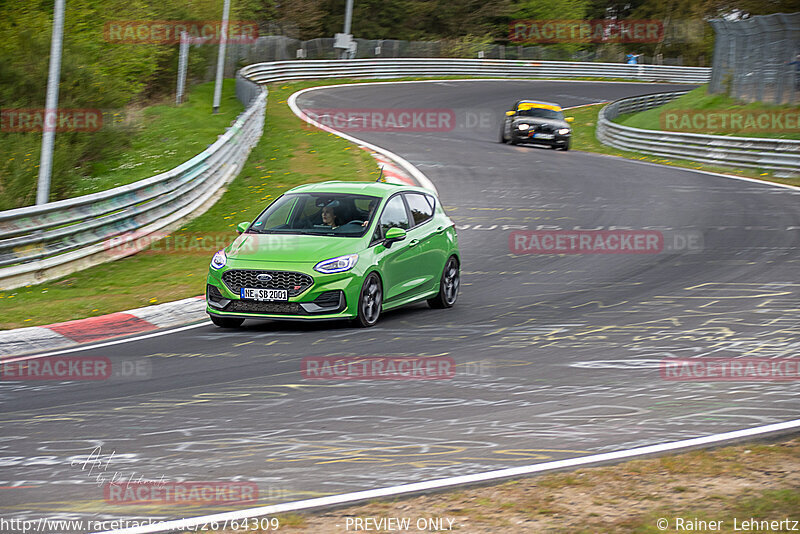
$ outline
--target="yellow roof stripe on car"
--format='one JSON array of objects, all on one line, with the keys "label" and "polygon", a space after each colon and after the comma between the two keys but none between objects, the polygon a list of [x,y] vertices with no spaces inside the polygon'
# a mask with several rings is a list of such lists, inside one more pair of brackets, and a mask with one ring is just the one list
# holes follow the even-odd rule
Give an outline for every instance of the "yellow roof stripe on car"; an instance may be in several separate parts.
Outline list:
[{"label": "yellow roof stripe on car", "polygon": [[526,110],[534,108],[540,108],[549,109],[555,111],[561,111],[561,107],[556,105],[550,105],[535,103],[520,103],[518,107],[518,111],[522,110]]}]

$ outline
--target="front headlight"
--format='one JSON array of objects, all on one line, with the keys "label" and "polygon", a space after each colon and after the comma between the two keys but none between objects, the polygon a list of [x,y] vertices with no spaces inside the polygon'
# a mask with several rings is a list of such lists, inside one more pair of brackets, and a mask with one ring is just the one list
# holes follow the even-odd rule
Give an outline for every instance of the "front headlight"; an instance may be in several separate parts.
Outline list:
[{"label": "front headlight", "polygon": [[216,252],[213,257],[211,261],[211,267],[218,270],[225,266],[227,261],[227,258],[224,250],[219,250],[221,251]]},{"label": "front headlight", "polygon": [[350,270],[356,265],[358,258],[358,254],[352,254],[321,261],[313,267],[315,271],[325,274],[331,274],[343,272]]},{"label": "front headlight", "polygon": [[530,128],[530,124],[526,124],[522,123],[524,124],[520,124],[517,126],[519,130],[526,130]]},{"label": "front headlight", "polygon": [[557,131],[557,133],[560,135],[566,135],[570,133],[570,129],[568,128],[562,128]]}]

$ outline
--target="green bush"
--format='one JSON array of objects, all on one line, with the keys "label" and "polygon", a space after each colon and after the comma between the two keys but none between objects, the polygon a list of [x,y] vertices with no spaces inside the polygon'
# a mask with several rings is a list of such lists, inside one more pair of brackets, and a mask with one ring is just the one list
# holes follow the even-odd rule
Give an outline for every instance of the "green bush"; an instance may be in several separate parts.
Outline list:
[{"label": "green bush", "polygon": [[[214,0],[177,0],[169,2],[146,0],[69,0],[66,4],[62,61],[59,92],[59,108],[91,108],[124,115],[130,106],[138,107],[173,93],[177,78],[178,45],[142,45],[111,43],[105,39],[103,32],[106,22],[124,20],[217,20],[221,18],[221,2]],[[52,29],[53,2],[0,2],[0,107],[7,108],[44,108]],[[73,197],[81,182],[91,176],[92,162],[129,146],[131,128],[114,127],[111,132],[105,125],[101,131],[60,133],[56,134],[50,201]],[[30,205],[35,201],[41,138],[41,133],[20,133],[0,132],[0,210]],[[189,73],[190,79],[203,79],[218,46],[191,47]],[[235,10],[230,18],[239,16]]]}]

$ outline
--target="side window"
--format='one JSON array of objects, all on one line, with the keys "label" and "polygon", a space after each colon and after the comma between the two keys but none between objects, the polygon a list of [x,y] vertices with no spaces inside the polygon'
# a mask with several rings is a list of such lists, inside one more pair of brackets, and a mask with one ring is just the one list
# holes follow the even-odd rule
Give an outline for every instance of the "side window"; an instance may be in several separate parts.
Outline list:
[{"label": "side window", "polygon": [[389,228],[396,227],[407,230],[410,226],[407,211],[401,195],[397,195],[390,200],[386,205],[380,219],[380,223],[379,227],[381,234],[381,239]]},{"label": "side window", "polygon": [[433,217],[433,208],[426,195],[415,193],[406,193],[406,197],[413,219],[414,226],[420,225]]}]

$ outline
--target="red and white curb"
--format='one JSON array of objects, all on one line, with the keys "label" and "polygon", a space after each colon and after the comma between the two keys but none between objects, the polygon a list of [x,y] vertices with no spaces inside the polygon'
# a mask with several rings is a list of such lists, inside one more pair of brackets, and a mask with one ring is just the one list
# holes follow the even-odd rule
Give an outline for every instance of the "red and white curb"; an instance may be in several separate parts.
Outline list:
[{"label": "red and white curb", "polygon": [[204,295],[166,303],[93,317],[41,326],[0,331],[0,358],[4,358],[37,352],[63,348],[85,343],[89,343],[161,329],[184,325],[207,318]]},{"label": "red and white curb", "polygon": [[[370,151],[370,155],[374,158],[382,169],[383,175],[387,183],[410,185],[415,186],[417,185],[409,175],[400,167],[395,164],[394,161],[383,155],[376,152]],[[361,148],[367,150],[367,148],[362,146]]]}]

